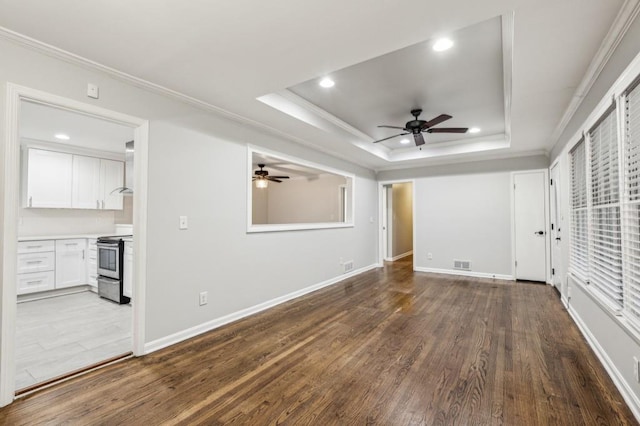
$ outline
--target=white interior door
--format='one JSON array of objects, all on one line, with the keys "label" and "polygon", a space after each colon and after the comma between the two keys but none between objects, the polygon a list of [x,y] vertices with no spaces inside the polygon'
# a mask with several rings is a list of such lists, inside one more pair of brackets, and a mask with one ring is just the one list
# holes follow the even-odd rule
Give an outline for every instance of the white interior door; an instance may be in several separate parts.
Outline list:
[{"label": "white interior door", "polygon": [[535,281],[546,281],[546,224],[545,211],[546,207],[545,194],[546,177],[544,171],[535,171],[531,172],[514,173],[514,205],[515,245],[515,279]]},{"label": "white interior door", "polygon": [[562,295],[561,276],[562,267],[561,262],[561,210],[561,201],[559,183],[559,166],[556,164],[551,170],[550,203],[551,227],[550,231],[551,245],[551,257],[552,279],[552,283]]}]

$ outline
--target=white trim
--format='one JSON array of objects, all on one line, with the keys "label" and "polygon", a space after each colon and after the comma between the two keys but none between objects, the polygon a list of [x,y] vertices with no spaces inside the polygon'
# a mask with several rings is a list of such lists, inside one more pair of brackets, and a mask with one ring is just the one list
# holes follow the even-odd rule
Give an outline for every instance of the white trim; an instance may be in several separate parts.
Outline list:
[{"label": "white trim", "polygon": [[291,300],[295,299],[307,294],[321,289],[376,268],[381,266],[377,264],[373,264],[322,282],[267,301],[232,313],[221,317],[161,338],[150,342],[145,345],[145,355],[153,352],[178,343],[230,323],[255,314]]},{"label": "white trim", "polygon": [[608,32],[591,62],[580,83],[577,87],[568,106],[550,138],[552,147],[556,144],[564,131],[602,71],[621,41],[640,10],[640,2],[637,0],[626,0],[620,10]]},{"label": "white trim", "polygon": [[608,355],[590,331],[586,324],[582,320],[578,313],[570,305],[567,310],[577,326],[609,375],[637,420],[640,421],[640,400],[629,385]]},{"label": "white trim", "polygon": [[[247,212],[246,210],[247,233],[275,232],[319,229],[342,228],[350,228],[355,226],[355,174],[345,172],[341,170],[320,164],[301,159],[296,157],[248,144],[247,147],[247,169],[245,174],[247,177]],[[348,222],[306,223],[280,224],[260,224],[256,225],[252,224],[252,198],[253,184],[252,179],[253,157],[254,153],[261,154],[277,158],[304,166],[324,171],[332,174],[341,176],[351,180],[349,203],[347,210],[351,212]]]},{"label": "white trim", "polygon": [[413,254],[413,250],[411,250],[409,251],[404,253],[390,258],[386,258],[385,261],[396,261],[405,257],[409,256]]},{"label": "white trim", "polygon": [[7,83],[5,130],[4,213],[2,251],[2,305],[0,339],[0,406],[5,406],[13,401],[15,394],[15,324],[17,297],[16,292],[17,260],[17,237],[20,178],[20,143],[18,130],[20,102],[26,100],[64,109],[134,127],[136,145],[135,170],[137,187],[134,196],[134,262],[135,274],[133,308],[133,353],[140,356],[144,344],[144,300],[146,284],[147,187],[148,149],[148,121],[135,117],[15,84]]},{"label": "white trim", "polygon": [[414,271],[419,272],[446,274],[451,275],[472,277],[483,278],[498,279],[505,280],[514,281],[515,279],[513,275],[503,274],[498,274],[479,272],[458,270],[446,269],[433,268],[421,267],[414,267]]}]

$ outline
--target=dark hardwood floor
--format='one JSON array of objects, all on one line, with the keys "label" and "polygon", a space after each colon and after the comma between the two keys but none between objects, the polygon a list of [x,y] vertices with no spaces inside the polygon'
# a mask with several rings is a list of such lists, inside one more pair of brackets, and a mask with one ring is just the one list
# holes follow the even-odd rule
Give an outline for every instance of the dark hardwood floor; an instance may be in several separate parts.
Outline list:
[{"label": "dark hardwood floor", "polygon": [[633,415],[559,301],[551,286],[439,275],[412,272],[410,257],[373,271],[139,359],[128,360],[27,396],[0,410],[1,424],[105,424],[109,425],[204,424],[293,424],[336,425],[361,424],[400,425],[420,424],[591,425],[615,425],[636,424]]}]

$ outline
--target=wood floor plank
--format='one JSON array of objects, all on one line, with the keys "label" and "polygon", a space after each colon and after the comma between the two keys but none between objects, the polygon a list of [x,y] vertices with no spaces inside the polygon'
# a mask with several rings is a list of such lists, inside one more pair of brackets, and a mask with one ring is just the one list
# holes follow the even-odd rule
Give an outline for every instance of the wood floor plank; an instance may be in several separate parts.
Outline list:
[{"label": "wood floor plank", "polygon": [[423,425],[454,424],[530,425],[637,424],[614,385],[560,303],[554,290],[548,286],[413,272],[409,257],[141,358],[127,360],[17,400],[0,411],[0,425],[61,424],[106,425],[127,424],[248,424],[337,424]]}]

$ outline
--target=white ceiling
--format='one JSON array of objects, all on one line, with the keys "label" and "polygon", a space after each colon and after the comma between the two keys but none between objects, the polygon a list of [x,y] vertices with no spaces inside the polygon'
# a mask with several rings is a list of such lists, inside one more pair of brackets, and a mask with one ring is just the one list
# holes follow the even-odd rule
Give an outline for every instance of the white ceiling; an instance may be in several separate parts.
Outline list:
[{"label": "white ceiling", "polygon": [[[134,132],[132,128],[108,121],[77,113],[40,104],[22,101],[20,107],[20,125],[19,129],[20,137],[34,140],[73,146],[87,149],[104,151],[124,154],[126,142],[133,140]],[[61,133],[70,136],[69,140],[61,141],[54,136]]]},{"label": "white ceiling", "polygon": [[[398,72],[411,66],[415,59],[403,57],[401,49],[512,14],[514,18],[511,106],[506,112],[510,117],[511,145],[485,152],[485,157],[501,157],[549,150],[554,142],[551,137],[583,76],[623,4],[623,0],[487,0],[480,2],[468,0],[393,0],[307,1],[275,0],[268,2],[241,0],[231,2],[147,0],[128,2],[61,0],[54,2],[42,0],[0,1],[0,25],[9,29],[97,62],[185,94],[261,123],[318,149],[375,169],[428,164],[432,159],[410,159],[394,164],[380,156],[359,147],[371,142],[352,133],[328,131],[283,113],[256,99],[262,96],[283,91],[332,73],[375,59],[395,58]],[[389,124],[408,122],[408,97],[397,104],[385,101],[375,109],[375,92],[370,99],[353,99],[353,104],[364,103],[363,114],[353,105],[344,111],[327,107],[367,135],[376,138],[380,134],[368,124],[368,114],[374,111],[373,125],[384,119]],[[447,78],[457,79],[463,87],[470,79],[478,86],[495,85],[495,76],[474,73],[475,63],[481,64],[484,58],[470,58],[471,63],[466,70],[448,66],[428,75],[427,90],[445,82]],[[453,111],[459,103],[445,104],[442,99],[425,108],[425,118],[444,112],[464,121],[455,125],[474,125],[472,117],[482,120],[484,105],[478,105],[475,112]],[[478,154],[464,153],[440,156],[439,161],[458,161],[462,158],[478,158]],[[398,93],[397,88],[380,85],[380,99],[388,100]],[[415,103],[430,102],[416,98]]]}]

